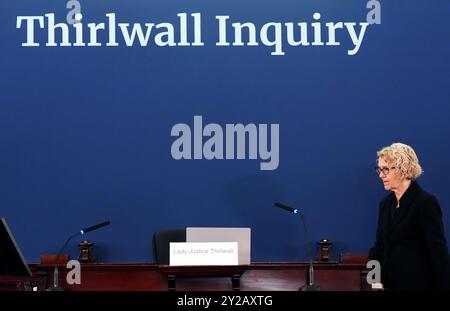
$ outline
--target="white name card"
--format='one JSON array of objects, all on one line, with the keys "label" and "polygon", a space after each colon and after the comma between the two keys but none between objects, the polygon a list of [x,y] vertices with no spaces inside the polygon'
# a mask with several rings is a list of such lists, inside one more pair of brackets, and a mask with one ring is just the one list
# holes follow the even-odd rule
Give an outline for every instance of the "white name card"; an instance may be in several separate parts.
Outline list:
[{"label": "white name card", "polygon": [[219,265],[238,265],[238,242],[170,242],[170,265],[173,266]]}]

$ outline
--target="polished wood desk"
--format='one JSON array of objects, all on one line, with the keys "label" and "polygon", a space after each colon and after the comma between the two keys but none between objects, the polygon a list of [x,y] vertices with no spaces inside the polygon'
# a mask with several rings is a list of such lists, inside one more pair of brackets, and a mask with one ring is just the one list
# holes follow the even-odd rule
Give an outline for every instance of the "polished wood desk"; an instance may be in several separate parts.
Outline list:
[{"label": "polished wood desk", "polygon": [[[81,264],[81,284],[70,285],[66,284],[66,272],[63,266],[59,269],[60,284],[65,290],[74,291],[164,291],[172,290],[189,291],[201,290],[216,291],[229,291],[233,290],[248,291],[295,291],[307,283],[308,277],[308,263],[302,262],[282,262],[278,263],[254,263],[242,266],[196,266],[184,267],[162,266],[151,264]],[[367,271],[364,263],[315,263],[315,281],[326,291],[360,291],[369,289],[366,279]],[[40,290],[44,290],[52,284],[54,265],[31,265],[34,283]]]}]

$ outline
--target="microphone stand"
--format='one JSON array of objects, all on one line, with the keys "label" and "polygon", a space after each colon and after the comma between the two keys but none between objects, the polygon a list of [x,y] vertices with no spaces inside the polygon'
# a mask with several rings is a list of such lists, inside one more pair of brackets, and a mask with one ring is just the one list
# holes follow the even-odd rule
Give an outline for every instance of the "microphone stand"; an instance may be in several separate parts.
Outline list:
[{"label": "microphone stand", "polygon": [[281,203],[276,202],[274,205],[279,208],[283,209],[294,214],[299,214],[301,218],[303,225],[305,237],[307,244],[307,249],[309,260],[308,279],[306,284],[298,290],[305,291],[321,291],[323,290],[320,285],[316,284],[315,285],[314,274],[313,260],[311,246],[311,241],[309,238],[308,232],[305,220],[303,214],[297,209],[288,206]]},{"label": "microphone stand", "polygon": [[62,247],[58,253],[56,259],[53,276],[53,286],[46,289],[46,291],[64,291],[63,287],[59,287],[59,271],[58,269],[59,259],[63,251],[71,239],[81,234],[81,235],[84,234],[83,230],[72,235],[67,239]]},{"label": "microphone stand", "polygon": [[72,235],[67,239],[57,255],[55,265],[53,277],[53,286],[46,289],[46,291],[64,291],[64,289],[63,288],[59,286],[59,274],[58,265],[59,259],[63,251],[71,239],[78,236],[79,235],[83,235],[88,232],[93,231],[108,225],[110,224],[110,221],[104,221],[104,222],[91,226],[81,230],[78,232]]},{"label": "microphone stand", "polygon": [[308,232],[304,218],[303,214],[298,212],[298,210],[296,210],[299,215],[300,215],[303,225],[305,236],[305,238],[307,242],[307,249],[309,260],[308,279],[308,283],[303,286],[299,288],[299,291],[321,291],[323,290],[320,285],[316,284],[315,284],[313,263],[311,245],[311,241],[309,238]]}]

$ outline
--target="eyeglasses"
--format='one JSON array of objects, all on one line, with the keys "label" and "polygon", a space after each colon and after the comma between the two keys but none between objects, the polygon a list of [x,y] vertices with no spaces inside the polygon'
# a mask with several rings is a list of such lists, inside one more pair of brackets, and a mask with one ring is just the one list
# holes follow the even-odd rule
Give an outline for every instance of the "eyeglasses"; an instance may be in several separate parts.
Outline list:
[{"label": "eyeglasses", "polygon": [[384,174],[382,175],[387,175],[391,172],[389,171],[397,168],[395,167],[383,167],[375,166],[374,168],[377,174],[379,175],[381,171]]}]

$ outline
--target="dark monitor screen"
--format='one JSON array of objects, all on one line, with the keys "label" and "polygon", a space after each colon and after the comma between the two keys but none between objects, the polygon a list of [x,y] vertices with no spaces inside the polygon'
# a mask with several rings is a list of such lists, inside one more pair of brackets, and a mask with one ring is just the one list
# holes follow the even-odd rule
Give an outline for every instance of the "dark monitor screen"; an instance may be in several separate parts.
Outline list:
[{"label": "dark monitor screen", "polygon": [[28,265],[25,260],[4,218],[0,218],[0,276],[31,276],[31,272]]}]

